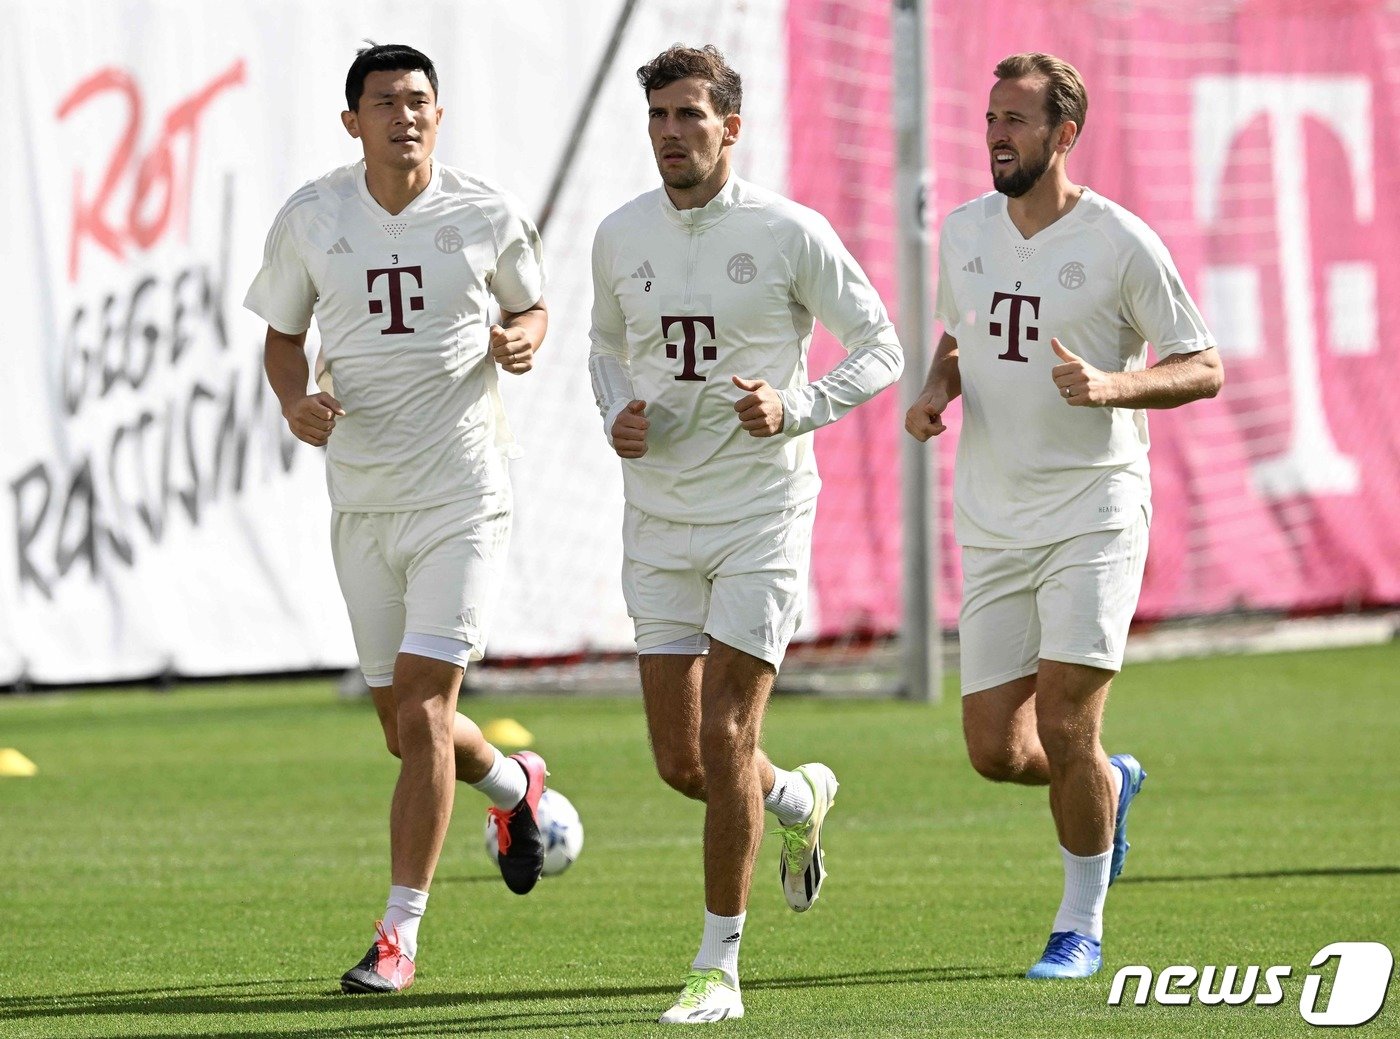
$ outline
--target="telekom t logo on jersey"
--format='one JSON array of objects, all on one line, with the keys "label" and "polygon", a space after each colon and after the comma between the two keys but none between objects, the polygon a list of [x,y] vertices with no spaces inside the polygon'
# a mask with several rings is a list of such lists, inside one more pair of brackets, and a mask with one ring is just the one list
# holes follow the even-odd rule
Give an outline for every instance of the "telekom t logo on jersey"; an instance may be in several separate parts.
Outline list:
[{"label": "telekom t logo on jersey", "polygon": [[[412,278],[419,290],[423,287],[421,266],[410,266],[366,270],[367,290],[373,293],[377,282],[382,277],[387,278],[390,325],[380,330],[380,335],[413,333],[415,329],[405,324],[405,295],[403,285],[405,278]],[[412,311],[422,311],[425,307],[424,298],[420,295],[407,296],[407,310]],[[384,313],[384,300],[371,298],[368,305],[370,314],[377,315]]]},{"label": "telekom t logo on jersey", "polygon": [[701,327],[709,334],[710,342],[700,348],[700,358],[707,361],[717,360],[717,345],[715,341],[715,318],[709,315],[663,315],[661,319],[663,336],[669,336],[671,328],[678,323],[682,326],[683,342],[679,344],[669,342],[665,343],[667,359],[682,358],[683,371],[674,377],[676,381],[706,381],[706,377],[697,373],[695,366],[697,358],[696,354]]},{"label": "telekom t logo on jersey", "polygon": [[[993,320],[989,322],[988,331],[991,336],[1002,337],[1004,327],[1008,345],[1006,353],[999,355],[999,359],[1020,362],[1028,362],[1028,358],[1019,352],[1022,335],[1027,341],[1036,342],[1039,337],[1038,327],[1029,323],[1031,318],[1038,318],[1041,297],[996,291],[993,296],[990,312],[994,316],[1004,302],[1009,302],[1009,312],[1007,321]],[[1029,306],[1030,314],[1022,331],[1022,306]]]}]

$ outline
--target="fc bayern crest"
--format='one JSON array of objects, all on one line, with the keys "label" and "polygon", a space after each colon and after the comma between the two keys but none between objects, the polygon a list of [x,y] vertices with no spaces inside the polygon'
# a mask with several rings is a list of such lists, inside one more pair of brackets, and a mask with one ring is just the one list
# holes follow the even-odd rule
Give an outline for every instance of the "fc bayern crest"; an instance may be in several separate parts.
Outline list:
[{"label": "fc bayern crest", "polygon": [[1058,274],[1058,280],[1064,288],[1073,290],[1082,286],[1086,279],[1086,273],[1083,264],[1073,260],[1061,267]]},{"label": "fc bayern crest", "polygon": [[456,225],[446,225],[439,229],[435,237],[435,245],[441,252],[451,254],[460,251],[464,246],[464,240]]},{"label": "fc bayern crest", "polygon": [[752,281],[757,275],[758,269],[752,256],[747,253],[738,253],[731,257],[727,266],[727,272],[730,280],[738,284],[746,284]]}]

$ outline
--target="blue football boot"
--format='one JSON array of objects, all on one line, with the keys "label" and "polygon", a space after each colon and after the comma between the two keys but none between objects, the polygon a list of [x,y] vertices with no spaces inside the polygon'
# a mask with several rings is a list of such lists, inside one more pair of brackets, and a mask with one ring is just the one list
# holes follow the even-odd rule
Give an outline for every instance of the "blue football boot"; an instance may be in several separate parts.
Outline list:
[{"label": "blue football boot", "polygon": [[1101,942],[1075,931],[1061,931],[1052,933],[1040,960],[1028,970],[1026,977],[1033,979],[1060,979],[1087,978],[1098,972],[1102,964],[1101,951]]},{"label": "blue football boot", "polygon": [[1147,774],[1135,757],[1127,754],[1121,754],[1110,757],[1110,764],[1121,772],[1122,785],[1117,807],[1109,880],[1109,885],[1113,884],[1122,872],[1130,845],[1127,839],[1127,817],[1132,801],[1140,792]]}]

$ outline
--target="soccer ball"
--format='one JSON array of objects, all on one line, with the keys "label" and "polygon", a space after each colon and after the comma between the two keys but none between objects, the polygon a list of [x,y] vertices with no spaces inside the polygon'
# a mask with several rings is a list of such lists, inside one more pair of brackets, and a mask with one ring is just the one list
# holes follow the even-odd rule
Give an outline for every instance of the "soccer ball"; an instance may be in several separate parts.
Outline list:
[{"label": "soccer ball", "polygon": [[[553,789],[544,789],[540,799],[537,812],[537,820],[545,846],[545,858],[542,875],[546,877],[558,875],[567,870],[581,852],[585,833],[578,812],[565,796]],[[485,849],[493,866],[497,863],[498,850],[497,831],[494,817],[488,815],[484,838]]]}]

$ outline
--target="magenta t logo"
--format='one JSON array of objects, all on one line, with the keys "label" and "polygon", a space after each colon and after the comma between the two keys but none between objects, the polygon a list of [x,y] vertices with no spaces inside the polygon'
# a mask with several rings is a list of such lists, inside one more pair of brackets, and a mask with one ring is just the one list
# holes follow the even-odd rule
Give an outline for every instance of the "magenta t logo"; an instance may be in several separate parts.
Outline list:
[{"label": "magenta t logo", "polygon": [[[422,289],[422,266],[412,266],[366,270],[367,288],[372,293],[381,275],[388,278],[389,307],[391,323],[388,327],[380,330],[380,334],[412,334],[416,330],[406,325],[404,320],[405,316],[403,282],[405,276],[413,277],[418,289]],[[420,294],[407,299],[408,311],[421,311],[425,309],[424,299]],[[373,316],[384,313],[384,300],[372,298],[369,302],[369,311]]]},{"label": "magenta t logo", "polygon": [[[1038,309],[1042,297],[999,292],[994,293],[991,310],[994,315],[1002,302],[1010,300],[1009,325],[1007,332],[1008,347],[1006,353],[999,355],[999,359],[1020,362],[1028,362],[1028,358],[1020,353],[1021,327],[1021,312],[1023,304],[1029,304],[1032,317],[1038,318]],[[1039,335],[1037,326],[1027,323],[1024,330],[1025,339],[1033,342],[1038,341]],[[1003,321],[990,321],[988,330],[991,335],[999,337],[1003,334]]]},{"label": "magenta t logo", "polygon": [[695,366],[698,329],[703,326],[710,336],[711,343],[701,347],[700,354],[702,360],[713,361],[717,359],[714,317],[706,315],[667,316],[662,315],[663,336],[668,336],[670,328],[678,322],[682,325],[684,338],[683,344],[666,342],[666,356],[670,359],[683,358],[683,372],[674,377],[677,381],[706,381],[706,377],[697,373]]}]

